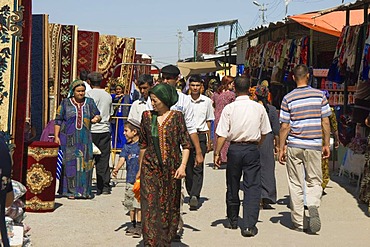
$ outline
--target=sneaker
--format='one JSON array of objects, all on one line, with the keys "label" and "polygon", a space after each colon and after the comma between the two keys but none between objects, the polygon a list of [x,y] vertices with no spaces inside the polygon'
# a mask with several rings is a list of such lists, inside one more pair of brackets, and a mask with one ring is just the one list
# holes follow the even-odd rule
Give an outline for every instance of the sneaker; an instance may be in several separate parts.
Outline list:
[{"label": "sneaker", "polygon": [[128,236],[133,236],[136,230],[135,231],[136,228],[132,226],[131,226],[127,228],[125,235]]},{"label": "sneaker", "polygon": [[190,210],[197,210],[198,204],[198,200],[196,196],[192,196],[189,202]]},{"label": "sneaker", "polygon": [[310,206],[308,207],[309,217],[309,229],[311,233],[315,233],[319,231],[320,231],[321,227],[321,223],[319,215],[318,208],[317,206]]},{"label": "sneaker", "polygon": [[135,238],[141,238],[142,233],[142,229],[141,226],[137,226],[134,230],[132,237]]}]

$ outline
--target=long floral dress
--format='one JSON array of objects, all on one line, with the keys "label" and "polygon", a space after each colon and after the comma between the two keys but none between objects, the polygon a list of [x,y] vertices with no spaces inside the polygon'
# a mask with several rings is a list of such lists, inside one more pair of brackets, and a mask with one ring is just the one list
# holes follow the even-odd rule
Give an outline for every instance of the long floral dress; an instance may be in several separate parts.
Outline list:
[{"label": "long floral dress", "polygon": [[367,150],[365,154],[365,158],[366,162],[365,164],[363,176],[361,184],[360,192],[359,197],[360,200],[368,205],[368,213],[370,216],[370,135],[368,135],[367,142]]},{"label": "long floral dress", "polygon": [[[322,187],[324,190],[329,182],[330,178],[329,159],[322,159],[322,176],[323,180],[322,185]],[[338,130],[338,125],[334,108],[332,107],[331,106],[331,110],[332,114],[329,117],[330,125],[330,129],[331,133],[333,133]]]},{"label": "long floral dress", "polygon": [[[214,103],[215,108],[215,112],[214,139],[213,138],[214,146],[214,150],[216,150],[217,139],[218,137],[216,133],[215,134],[222,111],[226,105],[234,101],[236,97],[234,92],[229,90],[226,91],[221,93],[215,92],[213,95],[212,99]],[[222,148],[220,154],[222,164],[227,162],[227,153],[230,143],[226,141]]]},{"label": "long floral dress", "polygon": [[95,115],[99,115],[100,113],[94,101],[90,98],[86,97],[84,103],[77,103],[71,98],[64,99],[58,108],[55,120],[55,124],[61,126],[60,131],[60,136],[61,148],[63,152],[63,167],[62,182],[63,186],[62,193],[64,196],[80,198],[91,198],[92,196],[91,190],[92,184],[93,158],[91,127],[91,120]]},{"label": "long floral dress", "polygon": [[150,111],[145,111],[143,115],[140,134],[140,143],[141,149],[146,149],[141,168],[141,186],[140,190],[141,196],[142,224],[142,229],[145,246],[170,246],[172,241],[175,236],[179,222],[180,214],[181,180],[173,178],[181,163],[181,154],[180,145],[185,149],[189,149],[191,144],[189,135],[187,131],[185,121],[182,113],[178,111],[171,111],[161,125],[158,124],[158,133],[163,166],[160,165],[155,150],[151,132],[152,115]]}]

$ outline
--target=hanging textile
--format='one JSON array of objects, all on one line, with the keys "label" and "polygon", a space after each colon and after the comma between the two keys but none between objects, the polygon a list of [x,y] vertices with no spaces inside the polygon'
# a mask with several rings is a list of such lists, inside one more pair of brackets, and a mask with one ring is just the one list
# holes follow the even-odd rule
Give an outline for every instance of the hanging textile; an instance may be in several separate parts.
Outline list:
[{"label": "hanging textile", "polygon": [[60,96],[58,104],[59,104],[61,100],[67,97],[69,90],[70,85],[73,80],[77,78],[77,45],[78,47],[77,41],[78,39],[77,26],[71,25],[62,25],[61,30],[60,63],[59,80],[60,78],[59,85],[59,92]]},{"label": "hanging textile", "polygon": [[49,99],[48,94],[49,89],[48,86],[48,74],[49,70],[48,63],[48,53],[49,49],[48,44],[48,30],[49,32],[48,15],[32,15],[32,41],[31,64],[32,65],[31,69],[31,125],[36,131],[36,138],[39,139],[43,129],[46,125],[48,121],[48,103]]},{"label": "hanging textile", "polygon": [[328,76],[328,80],[339,83],[343,83],[347,78],[348,82],[348,85],[354,85],[356,82],[358,77],[357,73],[358,69],[356,66],[356,60],[360,54],[358,54],[359,48],[358,50],[359,41],[362,40],[362,29],[360,25],[355,26],[347,26],[343,27],[340,38],[338,40],[332,64],[329,69]]},{"label": "hanging textile", "polygon": [[91,72],[96,71],[97,71],[98,67],[98,54],[99,36],[99,32],[81,31],[79,29],[78,34],[78,45],[77,72],[79,77],[79,73],[83,70]]},{"label": "hanging textile", "polygon": [[129,63],[133,63],[135,58],[135,38],[119,38],[113,35],[100,35],[99,40],[99,47],[98,60],[99,72],[101,72],[103,76],[102,86],[107,85],[108,81],[114,78],[118,78],[117,83],[121,83],[125,86],[124,93],[127,94],[130,92],[130,88],[132,79],[133,71],[133,66],[131,65],[120,66],[115,70],[113,76],[113,71],[115,66],[123,62]]},{"label": "hanging textile", "polygon": [[[23,139],[24,123],[26,118],[27,104],[27,89],[29,85],[29,68],[30,64],[29,55],[30,48],[31,8],[31,1],[11,0],[2,0],[0,4],[0,16],[1,20],[0,31],[0,119],[0,131],[4,131],[12,137],[15,145],[13,152],[13,178],[22,181],[23,143]],[[21,134],[15,135],[16,132]]]},{"label": "hanging textile", "polygon": [[49,102],[50,110],[49,119],[55,119],[56,112],[58,105],[60,77],[59,66],[60,66],[61,40],[61,29],[62,25],[58,24],[50,23],[49,26],[49,84]]},{"label": "hanging textile", "polygon": [[0,57],[1,61],[0,66],[0,130],[10,132],[11,135],[15,112],[13,107],[15,103],[17,77],[16,76],[18,64],[18,56],[20,43],[23,39],[22,28],[22,22],[23,8],[20,1],[1,0],[0,8],[0,14],[2,21],[0,27]]},{"label": "hanging textile", "polygon": [[[18,77],[16,89],[16,104],[14,108],[15,112],[15,119],[12,133],[24,133],[25,123],[30,114],[28,111],[30,103],[29,100],[29,90],[31,82],[30,72],[31,74],[31,43],[32,21],[32,1],[22,1],[23,13],[22,35],[23,37],[22,42],[20,42],[18,71]],[[24,146],[24,134],[13,134],[15,147],[13,155],[13,165],[12,178],[23,183],[24,176],[23,172]]]}]

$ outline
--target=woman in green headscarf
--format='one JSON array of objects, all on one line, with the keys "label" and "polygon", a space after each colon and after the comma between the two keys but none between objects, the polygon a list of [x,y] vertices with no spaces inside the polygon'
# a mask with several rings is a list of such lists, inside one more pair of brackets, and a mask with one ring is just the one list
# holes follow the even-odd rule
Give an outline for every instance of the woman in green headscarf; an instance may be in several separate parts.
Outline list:
[{"label": "woman in green headscarf", "polygon": [[159,84],[153,88],[149,92],[154,111],[147,111],[143,113],[141,125],[140,142],[141,147],[139,161],[141,169],[138,174],[141,181],[141,200],[143,235],[145,246],[170,246],[172,241],[176,234],[180,216],[181,178],[185,178],[185,170],[189,154],[189,149],[191,144],[189,135],[186,127],[184,118],[182,113],[178,111],[171,111],[170,107],[176,103],[178,99],[178,95],[175,88],[167,84]]},{"label": "woman in green headscarf", "polygon": [[61,184],[59,193],[71,199],[78,198],[92,198],[92,194],[91,190],[92,184],[93,158],[91,128],[91,124],[101,121],[100,113],[93,99],[85,97],[85,85],[83,81],[79,80],[74,80],[70,87],[70,92],[68,98],[63,99],[57,111],[55,121],[55,142],[59,144],[63,153],[63,166],[62,175],[60,181]]}]

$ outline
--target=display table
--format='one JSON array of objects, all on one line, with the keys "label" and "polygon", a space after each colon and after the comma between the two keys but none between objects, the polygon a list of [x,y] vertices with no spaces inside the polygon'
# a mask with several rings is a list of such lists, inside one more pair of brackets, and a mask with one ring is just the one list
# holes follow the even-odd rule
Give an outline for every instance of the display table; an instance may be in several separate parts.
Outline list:
[{"label": "display table", "polygon": [[21,226],[13,226],[13,237],[9,238],[9,243],[11,247],[22,247],[23,245],[24,229],[23,225]]},{"label": "display table", "polygon": [[357,178],[357,184],[356,191],[358,191],[360,184],[363,172],[364,172],[364,168],[366,160],[364,154],[358,154],[354,153],[354,151],[349,148],[348,148],[344,156],[342,164],[340,168],[339,175],[339,176],[343,175],[344,171],[348,173],[349,177],[353,179],[356,174]]},{"label": "display table", "polygon": [[26,195],[26,211],[31,212],[49,212],[54,211],[56,178],[56,168],[59,145],[51,142],[47,142],[35,141],[30,144],[28,148],[26,183],[27,190]]}]

